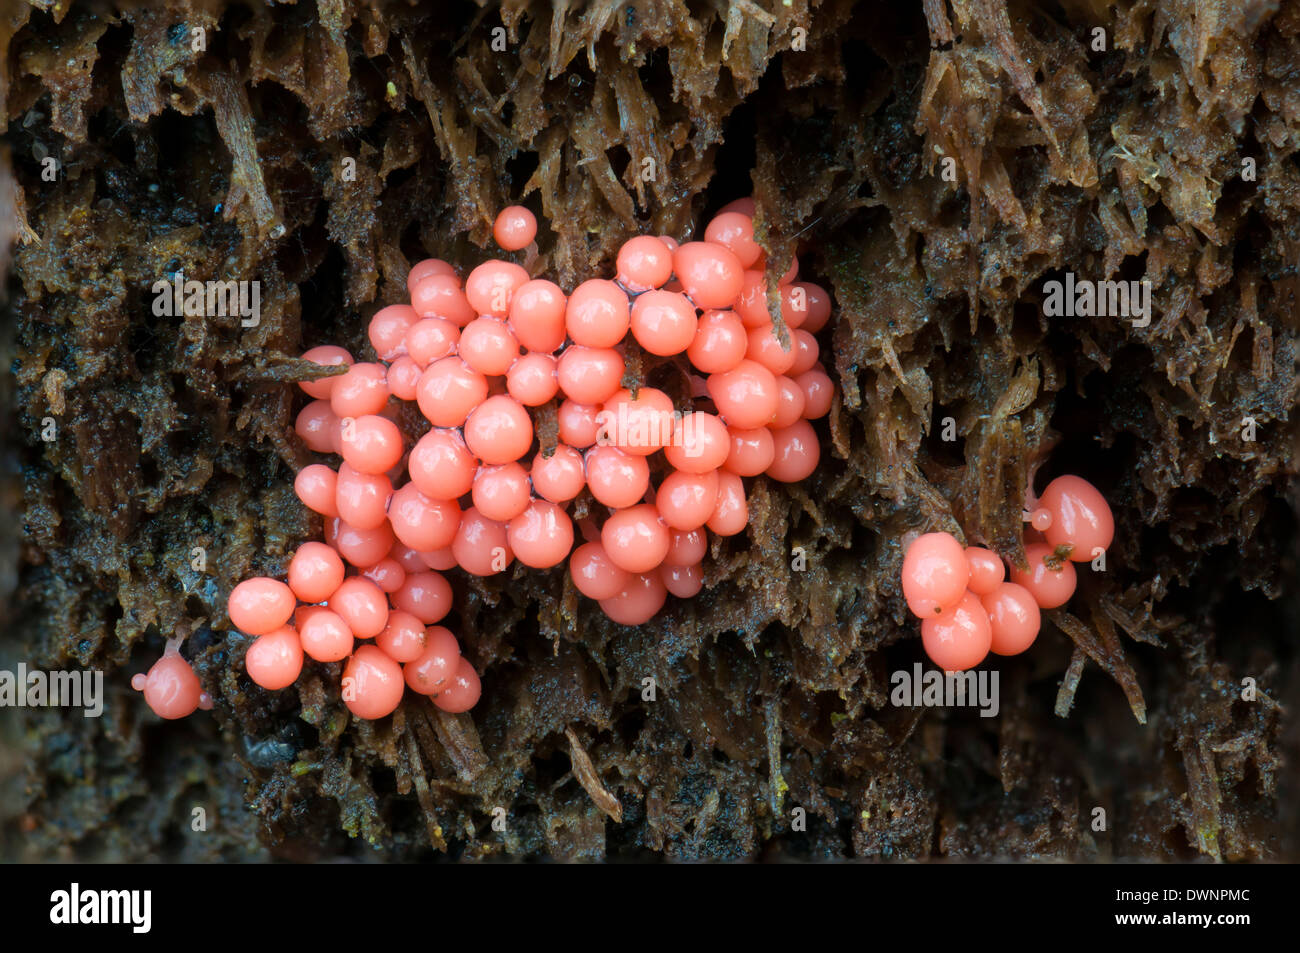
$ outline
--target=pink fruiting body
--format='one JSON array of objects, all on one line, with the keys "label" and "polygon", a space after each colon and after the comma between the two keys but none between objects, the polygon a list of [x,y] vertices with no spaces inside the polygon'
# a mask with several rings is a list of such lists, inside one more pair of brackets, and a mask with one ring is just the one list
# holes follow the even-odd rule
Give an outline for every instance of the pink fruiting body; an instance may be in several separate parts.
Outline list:
[{"label": "pink fruiting body", "polygon": [[299,640],[303,652],[316,661],[325,662],[339,661],[351,654],[354,644],[354,634],[340,615],[325,607],[313,606],[301,615],[298,628]]},{"label": "pink fruiting body", "polygon": [[1102,494],[1090,483],[1080,477],[1068,475],[1056,478],[1047,487],[1039,500],[1040,506],[1050,514],[1050,523],[1047,527],[1035,526],[1043,532],[1049,545],[1053,547],[1070,547],[1069,560],[1084,563],[1093,559],[1098,551],[1104,551],[1111,545],[1114,533],[1114,518]]},{"label": "pink fruiting body", "polygon": [[297,631],[292,626],[284,625],[256,638],[248,648],[245,657],[245,668],[252,681],[269,690],[278,690],[289,686],[299,677],[303,664],[303,651]]},{"label": "pink fruiting body", "polygon": [[642,292],[662,286],[672,274],[672,252],[658,239],[652,236],[638,236],[623,244],[617,256],[617,280],[630,292]]},{"label": "pink fruiting body", "polygon": [[684,294],[652,289],[638,296],[631,309],[630,329],[636,340],[650,353],[662,356],[676,355],[686,350],[694,340],[698,324],[695,307]]},{"label": "pink fruiting body", "polygon": [[494,222],[493,233],[497,244],[506,251],[516,251],[524,248],[534,241],[537,231],[537,221],[532,212],[521,206],[508,206],[500,212]]},{"label": "pink fruiting body", "polygon": [[970,572],[969,589],[978,595],[984,595],[993,591],[1005,578],[1005,567],[1001,559],[993,551],[979,547],[967,547],[965,553]]},{"label": "pink fruiting body", "polygon": [[626,293],[613,282],[602,279],[593,279],[579,285],[568,298],[566,310],[566,328],[569,337],[575,344],[591,348],[609,348],[620,342],[628,331],[630,320],[630,305]]},{"label": "pink fruiting body", "polygon": [[916,538],[907,549],[902,566],[902,585],[904,597],[911,611],[923,620],[937,617],[952,609],[963,598],[970,580],[970,567],[961,544],[949,533],[927,533]]},{"label": "pink fruiting body", "polygon": [[540,453],[534,458],[530,473],[532,487],[539,497],[553,503],[565,503],[576,497],[585,485],[584,461],[581,454],[573,448],[559,443],[549,457]]},{"label": "pink fruiting body", "polygon": [[1013,566],[1010,573],[1011,581],[1029,590],[1041,608],[1056,608],[1066,603],[1074,593],[1077,582],[1077,574],[1072,564],[1063,558],[1057,565],[1051,558],[1054,551],[1052,546],[1045,544],[1031,544],[1024,547],[1029,568],[1025,571]]},{"label": "pink fruiting body", "polygon": [[1012,582],[1002,582],[980,597],[981,604],[989,616],[992,633],[991,652],[1005,656],[1018,654],[1028,649],[1036,639],[1041,623],[1040,608],[1030,591]]},{"label": "pink fruiting body", "polygon": [[639,625],[649,620],[662,608],[667,596],[667,590],[658,572],[652,571],[633,575],[628,585],[616,595],[599,601],[602,610],[611,620],[624,625]]},{"label": "pink fruiting body", "polygon": [[338,587],[344,579],[344,564],[335,548],[319,542],[306,542],[298,549],[288,565],[288,585],[298,600],[309,603],[324,602]]},{"label": "pink fruiting body", "polygon": [[992,630],[988,613],[973,593],[966,592],[943,615],[924,619],[922,623],[922,638],[926,652],[935,663],[945,670],[957,671],[975,667],[988,655],[992,642]]},{"label": "pink fruiting body", "polygon": [[779,392],[775,375],[766,367],[746,357],[729,371],[712,375],[708,380],[708,393],[713,399],[723,420],[729,425],[745,429],[752,429],[770,424],[778,410]]},{"label": "pink fruiting body", "polygon": [[[309,349],[301,355],[302,359],[312,361],[323,366],[349,366],[355,363],[350,353],[343,348],[331,345],[326,345]],[[328,400],[334,384],[339,376],[330,376],[311,381],[304,381],[299,384],[300,388],[310,396],[314,398]]]},{"label": "pink fruiting body", "polygon": [[923,644],[930,658],[945,669],[960,670],[980,663],[988,651],[1004,656],[1024,653],[1035,641],[1041,626],[1041,610],[1062,607],[1076,591],[1077,573],[1072,561],[1086,563],[1113,541],[1114,521],[1108,504],[1097,489],[1081,477],[1066,475],[1052,481],[1040,500],[1034,500],[1031,491],[1025,510],[1026,540],[1042,533],[1047,542],[1028,541],[1024,548],[1027,568],[1012,565],[1008,582],[1002,560],[991,550],[970,546],[959,563],[960,544],[948,534],[929,533],[917,537],[909,546],[903,561],[902,578],[904,596],[912,612],[922,619]]},{"label": "pink fruiting body", "polygon": [[452,678],[458,667],[460,658],[460,647],[454,635],[443,626],[429,626],[424,635],[424,647],[417,656],[406,663],[403,671],[405,683],[420,694],[433,695],[448,687]]},{"label": "pink fruiting body", "polygon": [[[289,562],[287,585],[268,578],[248,579],[231,593],[230,622],[256,638],[246,653],[245,668],[256,683],[273,691],[292,685],[304,663],[343,662],[343,699],[356,718],[383,718],[399,706],[405,686],[451,714],[466,711],[479,699],[483,686],[452,632],[439,624],[452,609],[452,588],[442,573],[456,569],[483,577],[505,572],[516,561],[531,572],[565,564],[577,590],[618,624],[639,625],[660,611],[669,595],[689,599],[702,590],[709,535],[735,536],[749,525],[745,480],[798,481],[813,474],[821,443],[810,422],[829,413],[833,391],[814,335],[830,318],[830,296],[817,285],[799,281],[796,259],[779,278],[780,312],[768,313],[766,257],[755,236],[749,199],[728,204],[703,230],[704,240],[680,244],[669,236],[635,236],[619,249],[614,279],[591,278],[569,292],[513,262],[491,258],[461,277],[449,263],[432,257],[414,264],[407,277],[408,301],[385,306],[370,319],[367,337],[378,360],[360,361],[331,344],[311,349],[303,358],[347,371],[301,385],[312,400],[298,415],[295,428],[310,450],[343,457],[338,465],[309,464],[295,478],[295,491],[308,508],[324,516],[324,542],[303,543]],[[493,238],[532,269],[538,261],[536,219],[527,209],[511,205],[494,219]],[[680,366],[693,407],[626,375],[647,357]],[[431,428],[408,435],[402,403],[414,404]],[[533,415],[559,399],[552,430],[537,431]],[[568,505],[586,491],[586,517],[575,527]],[[161,673],[183,665],[177,657],[154,666]],[[960,617],[943,621],[963,639]]]},{"label": "pink fruiting body", "polygon": [[181,640],[177,638],[167,642],[163,656],[156,661],[147,672],[133,676],[131,683],[133,689],[143,692],[145,701],[152,711],[160,717],[169,720],[186,717],[198,709],[210,710],[213,706],[212,698],[204,691],[191,665],[179,653],[179,644]]},{"label": "pink fruiting body", "polygon": [[348,708],[359,717],[367,719],[378,719],[392,713],[401,701],[404,684],[402,670],[398,663],[376,646],[365,645],[358,648],[349,660],[343,671],[343,699]]},{"label": "pink fruiting body", "polygon": [[434,705],[448,713],[459,713],[467,711],[475,705],[481,696],[481,684],[478,674],[467,660],[461,657],[447,682],[433,698]]},{"label": "pink fruiting body", "polygon": [[296,601],[293,591],[285,583],[265,577],[259,577],[246,580],[237,585],[228,598],[228,613],[232,623],[236,628],[250,635],[262,635],[283,626],[292,616]]}]

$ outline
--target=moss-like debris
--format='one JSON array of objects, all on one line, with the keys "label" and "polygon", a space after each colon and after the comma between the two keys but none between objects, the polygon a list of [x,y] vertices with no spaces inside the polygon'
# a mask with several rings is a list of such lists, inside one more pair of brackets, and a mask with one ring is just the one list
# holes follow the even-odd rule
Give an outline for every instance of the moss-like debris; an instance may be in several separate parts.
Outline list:
[{"label": "moss-like debris", "polygon": [[[446,11],[348,0],[276,6],[125,5],[110,19],[81,4],[17,6],[0,25],[0,97],[10,153],[0,162],[0,255],[13,254],[8,500],[22,496],[21,551],[0,554],[5,613],[0,662],[104,668],[111,691],[105,718],[30,709],[3,716],[1,854],[8,858],[311,858],[376,851],[381,857],[821,857],[1294,858],[1295,779],[1281,768],[1300,743],[1279,702],[1297,699],[1295,538],[1296,260],[1300,218],[1300,4],[1071,0],[1058,5],[974,2],[591,2],[580,11],[531,0]],[[312,666],[294,690],[263,693],[241,673],[245,639],[224,627],[225,594],[250,572],[279,573],[296,543],[320,528],[290,492],[291,472],[308,458],[291,435],[302,347],[335,340],[365,354],[365,317],[403,294],[408,264],[430,254],[466,263],[487,255],[492,212],[522,199],[544,218],[541,263],[569,286],[607,265],[619,243],[640,230],[685,236],[706,213],[752,188],[771,262],[790,260],[833,288],[838,310],[820,345],[839,386],[819,473],[796,487],[754,481],[748,534],[713,544],[703,594],[633,631],[610,624],[556,572],[456,581],[456,626],[486,686],[474,715],[446,716],[415,697],[381,724],[351,722],[339,700],[337,665]],[[1032,474],[1082,473],[1102,487],[1117,513],[1117,545],[1026,656],[1004,663],[1000,717],[892,708],[887,677],[920,655],[897,585],[902,533],[945,527],[1019,558],[1020,503]],[[179,625],[196,627],[185,648],[218,707],[176,725],[155,722],[127,684]],[[1063,273],[1153,282],[1153,322],[1042,316],[1042,283]],[[261,280],[262,322],[152,315],[150,285],[179,271],[188,278]]]}]

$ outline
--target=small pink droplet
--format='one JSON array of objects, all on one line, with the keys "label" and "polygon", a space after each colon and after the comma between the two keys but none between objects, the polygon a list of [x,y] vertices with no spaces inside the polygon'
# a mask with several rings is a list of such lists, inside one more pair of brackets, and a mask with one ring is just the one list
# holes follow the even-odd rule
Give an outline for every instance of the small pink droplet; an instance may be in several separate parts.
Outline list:
[{"label": "small pink droplet", "polygon": [[401,701],[405,683],[400,665],[374,645],[363,645],[357,649],[345,667],[343,674],[343,699],[350,711],[359,718],[372,720],[384,717],[393,712]]},{"label": "small pink droplet", "polygon": [[989,615],[992,634],[991,651],[1002,656],[1016,655],[1028,649],[1035,640],[1041,625],[1040,608],[1031,593],[1023,587],[1011,582],[1001,582],[990,592],[980,597],[981,604]]},{"label": "small pink droplet", "polygon": [[988,655],[992,642],[992,631],[988,613],[975,595],[968,592],[940,617],[925,618],[922,623],[922,637],[925,650],[932,661],[946,671],[960,671],[975,667]]},{"label": "small pink droplet", "polygon": [[970,567],[961,544],[950,533],[924,533],[916,538],[906,550],[902,567],[902,585],[904,597],[913,614],[924,620],[943,615],[957,605],[965,595],[970,579]]},{"label": "small pink droplet", "polygon": [[969,547],[964,551],[970,570],[969,589],[978,595],[984,595],[993,591],[1005,578],[1005,567],[1000,557],[990,550],[980,547]]},{"label": "small pink droplet", "polygon": [[1011,581],[1027,589],[1042,609],[1056,608],[1066,603],[1074,593],[1077,583],[1077,575],[1072,563],[1062,559],[1058,569],[1048,567],[1046,560],[1056,549],[1049,544],[1031,544],[1024,547],[1029,570],[1022,570],[1013,566],[1010,573]]}]

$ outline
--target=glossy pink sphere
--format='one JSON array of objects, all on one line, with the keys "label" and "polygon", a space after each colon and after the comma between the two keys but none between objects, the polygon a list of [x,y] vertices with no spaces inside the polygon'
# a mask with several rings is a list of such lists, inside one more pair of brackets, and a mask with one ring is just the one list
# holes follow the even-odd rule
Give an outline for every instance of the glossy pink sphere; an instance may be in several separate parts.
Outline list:
[{"label": "glossy pink sphere", "polygon": [[372,581],[355,575],[345,580],[331,596],[328,602],[329,608],[341,617],[357,638],[364,639],[372,638],[384,629],[389,611],[389,605],[386,596]]},{"label": "glossy pink sphere", "polygon": [[478,461],[469,450],[460,431],[455,429],[433,428],[417,442],[408,459],[408,469],[411,480],[425,495],[433,499],[454,500],[470,492],[473,480],[478,468]]},{"label": "glossy pink sphere", "polygon": [[288,585],[298,599],[308,603],[324,602],[337,589],[344,577],[345,568],[342,560],[334,548],[320,542],[308,542],[300,546],[291,559],[288,568]]},{"label": "glossy pink sphere", "polygon": [[641,501],[649,487],[649,466],[644,456],[626,453],[614,446],[597,446],[586,452],[585,471],[586,484],[597,501],[612,508],[622,508],[631,506]]},{"label": "glossy pink sphere", "polygon": [[337,490],[337,473],[325,464],[311,464],[301,470],[295,479],[295,492],[306,506],[316,512],[328,517],[337,516],[336,494]]},{"label": "glossy pink sphere", "polygon": [[459,524],[461,512],[456,499],[434,499],[423,493],[415,482],[410,482],[393,492],[388,509],[388,516],[393,535],[405,545],[417,551],[433,550],[450,545]]},{"label": "glossy pink sphere", "polygon": [[336,379],[330,397],[330,407],[340,419],[378,413],[384,408],[390,397],[387,381],[387,368],[377,363],[357,363],[352,365],[346,373]]},{"label": "glossy pink sphere", "polygon": [[504,321],[490,317],[483,317],[470,322],[462,331],[459,343],[459,356],[473,369],[487,376],[503,376],[520,357],[519,343]]},{"label": "glossy pink sphere", "polygon": [[1001,582],[992,591],[980,597],[981,604],[989,616],[992,634],[991,651],[1002,656],[1016,655],[1028,649],[1035,640],[1041,625],[1040,609],[1031,592],[1016,584],[1009,582]]},{"label": "glossy pink sphere", "polygon": [[294,683],[301,672],[303,661],[303,652],[297,631],[290,626],[284,625],[259,636],[248,648],[244,661],[246,672],[255,683],[268,690],[280,690]]},{"label": "glossy pink sphere", "polygon": [[475,478],[472,489],[472,501],[477,510],[487,518],[501,522],[507,522],[525,510],[530,502],[531,490],[529,475],[519,463],[513,461],[506,464],[481,467]]},{"label": "glossy pink sphere", "polygon": [[650,620],[663,606],[667,597],[667,591],[659,572],[653,571],[633,575],[627,587],[614,596],[599,601],[601,609],[612,621],[624,625],[640,625]]},{"label": "glossy pink sphere", "polygon": [[523,512],[513,518],[508,524],[508,542],[515,556],[524,565],[537,569],[549,568],[563,562],[573,548],[574,534],[572,522],[567,514],[557,505],[543,500],[533,500]]},{"label": "glossy pink sphere", "polygon": [[701,371],[710,374],[732,370],[744,359],[749,344],[745,326],[735,312],[727,310],[708,310],[699,318],[694,338],[687,348],[687,355],[693,365]]},{"label": "glossy pink sphere", "polygon": [[725,247],[707,242],[688,242],[680,246],[673,254],[674,272],[695,305],[702,309],[726,309],[733,305],[741,290],[744,269],[739,259]]},{"label": "glossy pink sphere", "polygon": [[673,530],[688,531],[700,528],[710,519],[716,509],[719,480],[718,470],[701,473],[688,473],[676,470],[669,473],[662,481],[656,492],[655,505],[665,523]]},{"label": "glossy pink sphere", "polygon": [[424,648],[416,658],[408,662],[403,669],[405,682],[412,690],[425,695],[433,695],[448,687],[460,661],[460,646],[454,635],[445,626],[429,626],[424,635]]},{"label": "glossy pink sphere", "polygon": [[726,427],[718,417],[701,411],[696,411],[683,416],[678,422],[672,442],[665,450],[665,457],[674,468],[689,473],[701,474],[716,470],[724,464],[730,452],[731,446],[730,435]]},{"label": "glossy pink sphere", "polygon": [[695,565],[701,563],[707,553],[708,541],[705,528],[686,531],[673,530],[670,536],[670,548],[663,565],[674,566]]},{"label": "glossy pink sphere", "polygon": [[708,391],[715,403],[719,414],[728,425],[744,429],[752,429],[770,424],[778,410],[780,395],[776,377],[768,368],[747,358],[730,371],[714,374],[708,379]]},{"label": "glossy pink sphere", "polygon": [[617,392],[620,388],[625,366],[623,357],[614,349],[582,346],[573,346],[566,349],[557,360],[556,370],[559,387],[569,399],[581,404],[594,405],[602,404]]},{"label": "glossy pink sphere", "polygon": [[504,319],[509,315],[512,299],[515,292],[531,279],[527,271],[517,264],[494,259],[480,264],[470,272],[465,281],[465,295],[470,305],[478,316],[486,315]]},{"label": "glossy pink sphere", "polygon": [[503,571],[515,557],[509,547],[506,524],[483,517],[473,506],[464,511],[452,547],[457,563],[466,571],[477,576],[491,576]]},{"label": "glossy pink sphere", "polygon": [[470,413],[484,402],[488,395],[488,383],[485,376],[468,365],[458,356],[449,356],[435,362],[426,369],[417,386],[417,401],[422,414],[436,427],[457,427],[463,425]]},{"label": "glossy pink sphere", "polygon": [[695,306],[685,295],[663,290],[650,290],[638,296],[631,309],[630,328],[637,342],[649,353],[661,356],[672,356],[686,351],[695,338],[698,325]]},{"label": "glossy pink sphere", "polygon": [[762,249],[754,239],[754,229],[751,216],[735,211],[720,213],[714,217],[705,230],[705,240],[724,246],[734,254],[743,268],[751,268],[762,254]]},{"label": "glossy pink sphere", "polygon": [[342,617],[326,607],[311,606],[302,614],[299,624],[299,639],[304,654],[317,661],[328,662],[340,661],[352,653],[355,642],[354,635]]},{"label": "glossy pink sphere", "polygon": [[576,588],[585,596],[598,601],[616,596],[631,584],[633,575],[616,565],[611,559],[600,542],[587,542],[575,549],[569,563],[570,573]]},{"label": "glossy pink sphere", "polygon": [[615,446],[627,453],[640,456],[649,456],[670,442],[676,425],[672,400],[662,391],[649,387],[640,387],[634,397],[629,389],[620,389],[604,402],[598,419],[601,426],[597,439],[599,443]]},{"label": "glossy pink sphere", "polygon": [[411,290],[411,306],[422,318],[437,317],[447,320],[461,328],[478,315],[467,299],[459,278],[452,274],[437,274],[428,276],[418,281]]},{"label": "glossy pink sphere", "polygon": [[513,398],[506,395],[497,395],[487,399],[470,413],[464,427],[464,437],[469,450],[485,464],[503,464],[519,460],[528,452],[533,440],[532,420],[526,408]]},{"label": "glossy pink sphere", "polygon": [[275,630],[285,625],[291,617],[296,604],[296,599],[290,587],[284,583],[267,577],[254,577],[239,583],[232,591],[228,600],[228,614],[234,628],[251,635],[261,635]]},{"label": "glossy pink sphere", "polygon": [[718,473],[719,485],[717,502],[713,513],[706,525],[714,533],[723,537],[735,535],[744,530],[748,523],[748,507],[743,482],[740,476],[731,472],[724,470]]},{"label": "glossy pink sphere", "polygon": [[501,210],[494,221],[493,230],[494,239],[501,248],[507,251],[517,251],[525,248],[534,241],[537,231],[537,220],[531,211],[522,206],[512,205]]},{"label": "glossy pink sphere", "polygon": [[388,418],[377,415],[363,415],[343,420],[340,432],[340,452],[347,464],[358,472],[368,474],[383,474],[398,464],[404,451],[403,436],[398,427]]},{"label": "glossy pink sphere", "polygon": [[406,354],[422,370],[437,361],[455,354],[459,346],[461,330],[458,325],[446,319],[434,317],[419,320],[407,331],[405,339]]},{"label": "glossy pink sphere", "polygon": [[360,719],[375,720],[391,714],[401,701],[404,689],[401,666],[375,645],[363,645],[358,648],[344,668],[342,682],[342,697],[349,710]]},{"label": "glossy pink sphere", "polygon": [[591,446],[596,443],[601,429],[599,418],[601,407],[597,405],[582,404],[570,399],[562,402],[557,413],[557,422],[560,441],[580,450]]},{"label": "glossy pink sphere", "polygon": [[1108,549],[1114,537],[1114,518],[1109,506],[1099,490],[1089,482],[1077,476],[1065,475],[1051,481],[1040,498],[1039,505],[1051,513],[1051,524],[1043,531],[1047,542],[1051,547],[1072,546],[1069,559],[1075,562],[1090,562],[1098,552]]},{"label": "glossy pink sphere", "polygon": [[391,658],[400,663],[412,662],[425,652],[426,634],[425,625],[416,616],[401,610],[392,610],[389,615],[385,629],[375,638],[375,644]]},{"label": "glossy pink sphere", "polygon": [[640,504],[614,512],[601,529],[601,542],[611,561],[620,568],[630,573],[647,573],[661,564],[668,551],[670,543],[669,529],[653,504]]},{"label": "glossy pink sphere", "polygon": [[479,676],[470,663],[461,656],[447,683],[433,698],[434,705],[444,711],[451,713],[462,713],[471,709],[481,697],[481,684]]},{"label": "glossy pink sphere", "polygon": [[988,655],[992,642],[992,633],[989,615],[975,594],[967,592],[943,616],[924,619],[922,623],[922,638],[926,654],[944,671],[960,671],[975,667]]},{"label": "glossy pink sphere", "polygon": [[522,404],[529,407],[536,407],[548,403],[558,392],[557,362],[550,354],[530,353],[517,359],[507,372],[507,389],[509,394]]},{"label": "glossy pink sphere", "polygon": [[445,617],[452,607],[453,595],[449,584],[444,576],[438,572],[430,570],[408,574],[402,586],[390,596],[393,609],[402,611],[414,616],[426,625],[438,622]]},{"label": "glossy pink sphere", "polygon": [[406,333],[411,326],[420,320],[420,316],[408,304],[395,304],[379,309],[371,319],[368,328],[368,336],[372,346],[380,359],[384,361],[390,361],[401,355],[406,353],[405,342]]},{"label": "glossy pink sphere", "polygon": [[512,300],[508,323],[521,346],[530,351],[548,354],[555,351],[565,342],[565,316],[568,300],[558,285],[544,279],[535,279],[527,282],[517,289]]},{"label": "glossy pink sphere", "polygon": [[585,470],[582,455],[572,447],[565,444],[558,444],[550,456],[540,453],[533,460],[530,475],[533,488],[539,497],[553,503],[564,503],[576,497],[585,485]]},{"label": "glossy pink sphere", "polygon": [[1075,590],[1077,583],[1077,575],[1073,564],[1067,560],[1062,560],[1059,568],[1053,569],[1047,565],[1046,559],[1054,553],[1054,547],[1048,544],[1031,544],[1024,547],[1029,570],[1022,570],[1013,566],[1010,573],[1011,581],[1027,589],[1041,608],[1046,609],[1056,608],[1068,602]]},{"label": "glossy pink sphere", "polygon": [[958,540],[949,533],[939,532],[920,535],[907,547],[902,566],[902,586],[904,597],[913,614],[924,620],[945,614],[960,602],[966,592],[971,573],[964,549]]},{"label": "glossy pink sphere", "polygon": [[[301,358],[326,367],[350,367],[354,362],[350,353],[343,348],[331,345],[313,347],[302,354]],[[310,396],[317,399],[328,400],[335,382],[339,379],[337,375],[317,379],[313,381],[299,381],[299,387]]]},{"label": "glossy pink sphere", "polygon": [[815,471],[820,458],[820,443],[810,423],[805,420],[800,420],[788,427],[773,430],[774,460],[767,470],[767,475],[781,482],[792,483],[805,479]]},{"label": "glossy pink sphere", "polygon": [[569,297],[566,310],[566,328],[569,336],[575,344],[593,348],[610,348],[621,341],[628,331],[630,320],[630,307],[626,293],[614,282],[603,279],[592,279],[579,285]]},{"label": "glossy pink sphere", "polygon": [[212,708],[211,700],[202,690],[201,685],[190,664],[175,650],[168,651],[152,665],[147,674],[138,674],[131,679],[132,687],[144,693],[144,700],[153,712],[163,719],[172,720],[186,717],[201,707]]},{"label": "glossy pink sphere", "polygon": [[642,292],[661,287],[672,275],[672,251],[656,236],[637,236],[622,245],[618,253],[616,262],[617,280],[631,292]]}]

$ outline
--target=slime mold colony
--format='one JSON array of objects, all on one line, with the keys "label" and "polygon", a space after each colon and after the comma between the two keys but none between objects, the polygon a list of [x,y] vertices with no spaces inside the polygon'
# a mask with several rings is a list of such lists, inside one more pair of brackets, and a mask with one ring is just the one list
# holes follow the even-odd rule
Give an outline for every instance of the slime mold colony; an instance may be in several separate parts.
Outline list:
[{"label": "slime mold colony", "polygon": [[[824,288],[797,280],[797,262],[777,280],[783,333],[769,312],[763,251],[753,239],[752,202],[742,199],[718,213],[695,243],[654,236],[633,237],[618,252],[615,279],[588,279],[570,293],[511,262],[490,259],[461,279],[448,263],[433,258],[414,265],[408,279],[411,303],[387,306],[372,317],[368,335],[379,362],[359,363],[338,346],[313,347],[304,358],[346,371],[300,385],[313,400],[298,415],[297,432],[312,450],[342,455],[338,471],[318,463],[301,470],[294,485],[303,502],[326,518],[326,543],[305,542],[289,563],[288,583],[257,577],[238,584],[228,600],[231,623],[255,638],[244,663],[250,677],[265,689],[283,689],[298,678],[305,655],[325,663],[344,659],[343,699],[355,715],[373,720],[394,711],[407,685],[450,713],[469,710],[480,696],[479,677],[441,621],[451,609],[452,591],[441,572],[456,568],[482,577],[504,571],[513,559],[536,570],[568,562],[574,585],[616,622],[633,626],[653,618],[670,594],[687,599],[700,591],[708,533],[735,535],[748,523],[744,478],[762,474],[789,483],[808,477],[820,460],[820,441],[809,422],[830,411],[832,388],[814,336],[830,318],[830,302]],[[625,358],[629,332],[636,346],[675,365],[692,382],[692,408],[682,413],[667,394],[628,374]],[[497,216],[493,235],[506,252],[533,246],[537,223],[527,208],[509,207]],[[565,506],[585,488],[608,512],[602,520],[583,520],[579,547]],[[539,447],[530,411],[558,395],[558,443]],[[417,439],[396,424],[395,401],[415,401],[427,425]],[[354,652],[354,639],[375,639]]]}]

